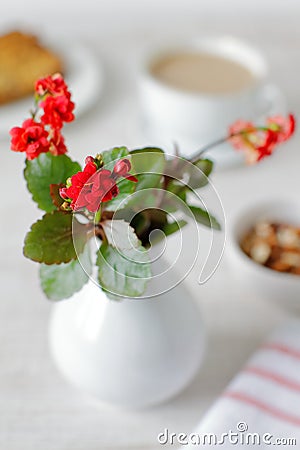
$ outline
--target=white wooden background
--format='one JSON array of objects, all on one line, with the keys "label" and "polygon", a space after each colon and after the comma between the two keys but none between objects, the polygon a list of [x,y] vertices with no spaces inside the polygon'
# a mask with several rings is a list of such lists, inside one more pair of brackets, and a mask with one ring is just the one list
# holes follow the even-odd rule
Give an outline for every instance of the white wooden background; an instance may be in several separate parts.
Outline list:
[{"label": "white wooden background", "polygon": [[[22,258],[22,243],[24,235],[33,220],[39,215],[25,190],[21,175],[23,156],[10,153],[8,140],[2,139],[0,143],[0,204],[1,212],[0,233],[0,277],[1,289],[0,312],[0,450],[158,450],[156,435],[166,427],[175,432],[190,432],[207,409],[267,333],[288,317],[289,313],[249,291],[244,293],[243,286],[232,281],[232,269],[226,257],[214,278],[202,288],[196,284],[196,271],[189,276],[188,283],[197,292],[208,337],[208,351],[201,372],[185,392],[167,404],[142,412],[123,412],[95,403],[75,390],[63,380],[53,364],[48,351],[47,334],[48,319],[51,306],[42,295],[38,283],[36,265]],[[207,33],[229,33],[249,40],[259,46],[269,60],[273,80],[284,90],[291,110],[300,113],[299,71],[300,67],[300,8],[298,0],[248,2],[228,1],[179,1],[125,2],[107,1],[63,2],[56,0],[47,3],[34,0],[23,2],[14,0],[1,6],[0,30],[24,23],[40,32],[60,33],[66,30],[70,36],[79,37],[89,43],[105,69],[106,81],[105,93],[93,110],[67,129],[66,135],[69,146],[74,156],[79,159],[92,152],[118,144],[123,144],[132,147],[145,143],[139,129],[137,102],[133,64],[150,40],[162,41],[170,37],[203,35]],[[215,173],[214,180],[222,199],[228,218],[248,199],[257,200],[263,195],[284,195],[299,196],[300,137],[298,133],[295,139],[271,159],[258,167]]]}]

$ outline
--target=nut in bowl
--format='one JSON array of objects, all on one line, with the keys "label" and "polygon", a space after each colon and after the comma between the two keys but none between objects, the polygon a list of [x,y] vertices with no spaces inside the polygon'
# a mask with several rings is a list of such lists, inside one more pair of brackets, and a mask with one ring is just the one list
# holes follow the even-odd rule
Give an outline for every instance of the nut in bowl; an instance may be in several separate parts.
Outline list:
[{"label": "nut in bowl", "polygon": [[290,199],[273,199],[260,202],[246,208],[235,217],[231,224],[229,249],[231,261],[236,267],[236,273],[242,284],[257,294],[279,303],[284,307],[293,309],[298,306],[300,312],[300,272],[299,268],[300,250],[300,206],[298,201]]}]

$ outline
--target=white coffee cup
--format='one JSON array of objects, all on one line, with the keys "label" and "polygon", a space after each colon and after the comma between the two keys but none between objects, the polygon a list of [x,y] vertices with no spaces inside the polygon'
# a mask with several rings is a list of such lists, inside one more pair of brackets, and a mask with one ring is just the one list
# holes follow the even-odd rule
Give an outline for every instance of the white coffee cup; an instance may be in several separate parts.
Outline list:
[{"label": "white coffee cup", "polygon": [[[277,113],[285,114],[285,104],[282,94],[276,86],[270,84],[268,67],[265,59],[259,51],[250,45],[236,38],[223,36],[219,37],[203,38],[192,42],[175,45],[159,50],[152,51],[143,64],[140,78],[139,89],[143,120],[147,136],[153,144],[167,146],[170,152],[175,141],[180,148],[180,152],[185,156],[189,156],[202,146],[227,134],[228,126],[239,119],[252,120],[261,120],[267,115]],[[250,71],[252,75],[251,83],[241,90],[223,93],[192,92],[175,87],[160,80],[152,71],[153,64],[165,57],[179,53],[198,52],[218,56],[237,63]],[[212,154],[214,159],[223,162],[234,157],[234,153],[228,148],[224,150],[215,149]]]}]

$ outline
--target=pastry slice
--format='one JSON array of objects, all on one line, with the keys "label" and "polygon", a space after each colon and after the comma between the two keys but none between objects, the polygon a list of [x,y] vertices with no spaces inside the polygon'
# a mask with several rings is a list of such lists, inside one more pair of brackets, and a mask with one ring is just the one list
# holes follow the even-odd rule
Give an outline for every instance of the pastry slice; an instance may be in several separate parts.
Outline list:
[{"label": "pastry slice", "polygon": [[63,72],[63,68],[61,59],[49,49],[41,45],[37,37],[32,35],[14,31],[0,37],[0,104],[4,104],[21,98],[32,93],[34,89],[34,83],[38,78],[53,74],[57,72]]}]

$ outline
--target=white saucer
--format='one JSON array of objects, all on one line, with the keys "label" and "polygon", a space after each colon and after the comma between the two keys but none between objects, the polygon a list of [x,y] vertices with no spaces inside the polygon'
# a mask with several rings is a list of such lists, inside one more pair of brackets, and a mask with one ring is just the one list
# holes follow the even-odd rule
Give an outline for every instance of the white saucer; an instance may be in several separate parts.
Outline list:
[{"label": "white saucer", "polygon": [[[78,117],[87,112],[97,101],[103,89],[104,77],[101,65],[92,51],[88,46],[82,43],[68,40],[64,38],[59,39],[47,39],[47,43],[51,49],[61,56],[65,66],[66,74],[65,78],[72,94],[72,98],[75,103],[75,116]],[[24,120],[30,116],[30,110],[33,105],[33,95],[24,99],[0,106],[0,138],[4,139],[9,137],[9,131],[12,127],[21,125]]]},{"label": "white saucer", "polygon": [[[147,145],[150,145],[163,148],[169,154],[174,154],[175,146],[177,146],[181,155],[185,157],[190,157],[198,151],[202,147],[226,135],[227,131],[226,129],[220,136],[220,132],[214,136],[202,136],[202,138],[196,141],[194,138],[180,135],[175,131],[154,128],[151,124],[144,121],[141,126],[143,135],[147,140]],[[281,90],[276,85],[266,85],[260,100],[256,112],[248,117],[237,117],[237,119],[250,120],[257,124],[264,124],[265,119],[270,116],[279,114],[286,115],[287,111],[287,107],[285,98]],[[244,157],[243,152],[236,151],[229,143],[225,142],[224,144],[220,145],[209,151],[204,155],[214,161],[216,169],[224,169],[244,164]]]}]

